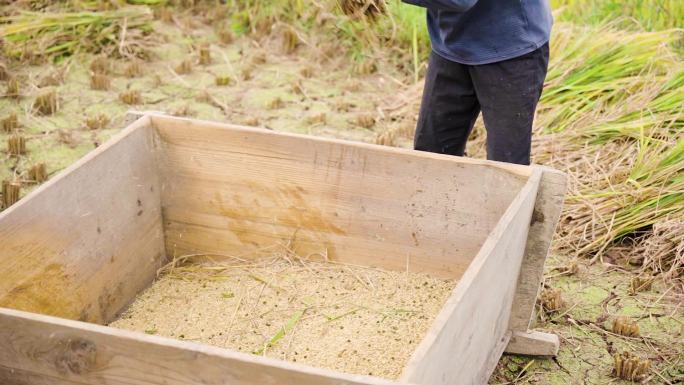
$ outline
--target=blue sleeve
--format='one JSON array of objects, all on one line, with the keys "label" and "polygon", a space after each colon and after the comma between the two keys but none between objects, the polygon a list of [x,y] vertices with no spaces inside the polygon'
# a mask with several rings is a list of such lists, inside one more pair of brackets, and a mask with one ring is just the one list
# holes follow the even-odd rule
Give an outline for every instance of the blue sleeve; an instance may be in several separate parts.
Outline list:
[{"label": "blue sleeve", "polygon": [[457,12],[466,12],[477,3],[478,0],[401,0],[405,3],[423,7],[435,9],[440,10],[452,11]]}]

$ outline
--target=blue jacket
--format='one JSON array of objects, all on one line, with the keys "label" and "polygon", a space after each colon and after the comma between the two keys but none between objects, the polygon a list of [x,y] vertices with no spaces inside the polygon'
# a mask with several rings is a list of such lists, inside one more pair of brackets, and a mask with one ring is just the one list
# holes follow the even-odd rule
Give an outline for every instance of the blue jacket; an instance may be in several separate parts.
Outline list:
[{"label": "blue jacket", "polygon": [[513,58],[533,51],[548,42],[553,21],[548,0],[402,0],[406,3],[427,8],[427,23],[433,51],[446,59],[468,65],[486,64]]}]

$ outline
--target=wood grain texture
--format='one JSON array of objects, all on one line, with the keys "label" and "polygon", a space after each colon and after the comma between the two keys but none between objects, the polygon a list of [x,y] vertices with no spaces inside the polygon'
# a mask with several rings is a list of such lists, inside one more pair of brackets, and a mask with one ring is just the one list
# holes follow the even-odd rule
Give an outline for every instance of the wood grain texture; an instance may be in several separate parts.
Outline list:
[{"label": "wood grain texture", "polygon": [[518,275],[525,247],[525,242],[540,179],[540,171],[535,171],[490,235],[434,322],[432,327],[413,355],[402,376],[401,381],[430,385],[453,384],[485,384],[510,338],[508,324]]},{"label": "wood grain texture", "polygon": [[514,331],[526,332],[534,318],[534,309],[543,276],[545,262],[561,212],[566,191],[566,175],[561,172],[547,167],[535,166],[542,171],[541,181],[528,234],[524,257],[516,290],[509,328]]},{"label": "wood grain texture", "polygon": [[162,195],[167,251],[172,256],[197,253],[244,255],[254,250],[293,238],[299,254],[326,253],[330,259],[405,271],[408,262],[410,271],[426,272],[443,277],[457,277],[461,275],[527,178],[528,169],[458,158],[351,142],[277,133],[265,130],[158,116],[151,118],[159,133],[163,146],[164,184]]},{"label": "wood grain texture", "polygon": [[40,187],[16,204],[0,214],[0,264],[3,268],[0,283],[0,306],[98,323],[107,322],[153,279],[164,255],[159,176],[156,164],[155,135],[148,118],[142,118],[115,138],[97,149]]},{"label": "wood grain texture", "polygon": [[505,352],[515,354],[546,356],[555,356],[558,352],[560,343],[557,335],[537,331],[525,332],[513,331]]},{"label": "wood grain texture", "polygon": [[390,385],[397,383],[367,376],[350,375],[223,349],[80,322],[33,314],[7,309],[0,309],[0,384],[7,385],[101,384],[110,385],[189,385],[193,384],[214,385]]}]

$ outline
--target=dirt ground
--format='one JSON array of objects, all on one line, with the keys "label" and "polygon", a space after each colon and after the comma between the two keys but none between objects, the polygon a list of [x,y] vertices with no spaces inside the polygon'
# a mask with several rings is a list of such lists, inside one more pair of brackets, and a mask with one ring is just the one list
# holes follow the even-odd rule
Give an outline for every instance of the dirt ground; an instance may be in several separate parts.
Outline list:
[{"label": "dirt ground", "polygon": [[[142,76],[128,78],[125,74],[129,61],[112,59],[109,90],[91,90],[89,68],[94,55],[76,56],[57,66],[30,66],[10,69],[20,78],[22,96],[19,100],[0,98],[0,117],[14,111],[19,115],[20,131],[27,137],[27,155],[15,158],[6,155],[7,134],[0,133],[1,152],[0,180],[16,176],[25,179],[28,168],[34,163],[45,162],[51,176],[106,140],[123,127],[123,114],[129,109],[163,111],[169,114],[264,127],[269,129],[409,147],[422,85],[382,61],[377,61],[378,71],[361,70],[341,57],[323,57],[314,49],[304,45],[289,54],[283,52],[278,35],[258,41],[241,37],[230,44],[222,44],[210,29],[197,24],[191,26],[156,21],[152,62],[141,63]],[[684,327],[683,296],[657,281],[651,290],[630,294],[631,274],[626,274],[614,265],[597,263],[592,266],[555,253],[547,263],[546,286],[561,290],[565,305],[560,310],[547,314],[541,310],[536,327],[559,334],[561,338],[561,352],[554,360],[505,355],[491,380],[491,384],[596,384],[623,383],[612,375],[614,354],[629,350],[652,362],[652,369],[645,382],[657,384],[671,384],[684,382]],[[59,94],[59,112],[49,116],[36,116],[31,107],[36,96],[53,87]],[[639,320],[640,337],[625,337],[612,333],[611,325],[617,315],[628,315]],[[211,65],[198,64],[198,40],[211,43]],[[132,90],[140,91],[141,101],[128,106],[120,100],[120,93]],[[104,114],[108,122],[103,128],[89,129],[85,120]],[[56,70],[63,72],[63,81],[56,85],[40,87]],[[192,61],[191,72],[183,74],[179,67],[184,60]],[[216,76],[230,77],[230,85],[216,85]],[[482,153],[477,148],[469,153]]]}]

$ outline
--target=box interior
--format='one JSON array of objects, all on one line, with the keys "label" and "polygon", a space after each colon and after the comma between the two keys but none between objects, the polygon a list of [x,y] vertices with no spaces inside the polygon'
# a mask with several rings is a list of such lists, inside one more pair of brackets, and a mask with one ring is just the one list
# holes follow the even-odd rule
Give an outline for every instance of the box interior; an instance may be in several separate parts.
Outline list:
[{"label": "box interior", "polygon": [[300,255],[323,255],[332,260],[396,270],[409,270],[446,278],[459,278],[529,177],[523,170],[431,154],[418,155],[406,150],[328,140],[215,123],[151,116],[137,120],[116,138],[89,155],[0,215],[0,262],[5,266],[0,287],[0,306],[102,324],[108,323],[155,278],[157,269],[172,257],[204,253],[248,256],[252,250],[290,239]]}]

